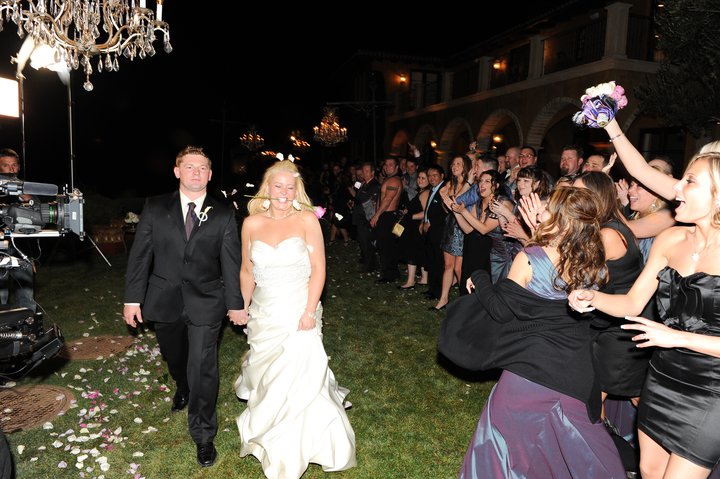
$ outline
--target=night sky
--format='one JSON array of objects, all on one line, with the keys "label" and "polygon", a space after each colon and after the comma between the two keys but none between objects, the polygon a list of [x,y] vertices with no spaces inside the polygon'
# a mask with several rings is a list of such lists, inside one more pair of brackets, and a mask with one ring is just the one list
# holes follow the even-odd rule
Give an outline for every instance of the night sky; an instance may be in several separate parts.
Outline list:
[{"label": "night sky", "polygon": [[[317,12],[318,4],[281,11],[274,5],[252,7],[240,2],[165,1],[164,18],[170,25],[173,53],[164,53],[161,40],[155,41],[156,56],[143,60],[120,59],[120,72],[93,73],[91,80],[96,88],[90,93],[82,89],[84,75],[76,70],[71,77],[74,119],[75,187],[109,196],[144,196],[166,192],[177,184],[172,172],[175,154],[188,143],[204,147],[213,160],[214,187],[231,188],[242,179],[232,173],[229,155],[244,154],[237,138],[253,123],[270,145],[284,146],[291,130],[299,128],[310,142],[312,126],[319,123],[325,102],[348,100],[328,97],[328,75],[359,49],[435,56],[455,53],[519,20],[542,11],[540,3],[519,12],[513,1],[482,12],[477,6],[443,4],[442,11],[416,11],[396,17],[371,9],[369,3],[343,5],[343,15],[334,6],[329,15]],[[26,180],[62,185],[70,182],[69,138],[67,89],[52,71],[36,71],[28,66],[25,71]],[[0,37],[0,76],[13,79],[16,67],[8,60],[21,48],[15,24],[6,22]],[[0,144],[22,151],[20,119],[0,118]],[[315,147],[307,154],[318,159],[321,148]],[[566,2],[539,2],[546,5]],[[298,20],[310,17],[311,23]]]}]

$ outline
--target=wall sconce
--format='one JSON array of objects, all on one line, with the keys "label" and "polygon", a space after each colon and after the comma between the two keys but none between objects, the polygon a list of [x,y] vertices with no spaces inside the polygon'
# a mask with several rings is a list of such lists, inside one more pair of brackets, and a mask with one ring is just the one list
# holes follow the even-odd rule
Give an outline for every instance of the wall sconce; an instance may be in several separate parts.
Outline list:
[{"label": "wall sconce", "polygon": [[499,144],[503,142],[504,138],[503,135],[499,134],[495,134],[492,138],[493,143]]},{"label": "wall sconce", "polygon": [[492,68],[495,70],[500,70],[502,67],[502,63],[500,59],[495,59],[493,62]]},{"label": "wall sconce", "polygon": [[437,146],[437,142],[435,140],[431,140],[430,143],[431,148],[435,149]]},{"label": "wall sconce", "polygon": [[402,74],[399,74],[399,81],[400,85],[405,85],[407,81],[407,78],[405,74],[404,73],[400,73]]}]

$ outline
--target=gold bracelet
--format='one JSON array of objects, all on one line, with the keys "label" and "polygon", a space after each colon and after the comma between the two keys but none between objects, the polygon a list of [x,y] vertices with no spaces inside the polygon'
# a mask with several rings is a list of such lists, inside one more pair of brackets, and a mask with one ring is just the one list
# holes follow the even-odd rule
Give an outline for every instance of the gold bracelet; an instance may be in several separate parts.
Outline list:
[{"label": "gold bracelet", "polygon": [[609,142],[615,142],[613,141],[625,135],[622,132],[618,134],[610,138],[609,137]]}]

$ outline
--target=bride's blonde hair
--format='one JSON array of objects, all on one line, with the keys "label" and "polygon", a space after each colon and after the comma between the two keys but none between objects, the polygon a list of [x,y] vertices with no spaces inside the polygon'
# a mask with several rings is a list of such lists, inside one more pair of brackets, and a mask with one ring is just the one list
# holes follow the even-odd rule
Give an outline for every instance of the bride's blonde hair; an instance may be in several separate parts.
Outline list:
[{"label": "bride's blonde hair", "polygon": [[255,196],[249,201],[247,206],[249,214],[256,214],[264,211],[268,208],[263,207],[263,202],[269,198],[269,184],[272,178],[275,174],[283,172],[291,174],[296,180],[295,198],[300,204],[302,209],[313,211],[314,207],[305,189],[304,182],[296,165],[292,161],[287,160],[276,162],[265,171],[262,182]]}]

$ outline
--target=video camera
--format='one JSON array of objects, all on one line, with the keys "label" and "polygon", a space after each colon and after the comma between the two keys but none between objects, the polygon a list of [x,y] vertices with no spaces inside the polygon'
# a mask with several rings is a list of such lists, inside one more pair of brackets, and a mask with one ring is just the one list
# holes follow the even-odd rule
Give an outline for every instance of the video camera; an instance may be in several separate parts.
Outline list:
[{"label": "video camera", "polygon": [[[84,199],[82,193],[76,188],[69,193],[65,187],[62,194],[58,194],[58,186],[51,184],[29,182],[0,176],[0,196],[15,195],[56,196],[56,201],[45,203],[32,201],[21,204],[0,204],[0,227],[5,226],[6,233],[12,233],[27,236],[46,236],[50,237],[63,235],[69,232],[75,232],[82,241],[85,235],[83,220],[83,209]],[[46,227],[55,224],[55,229]]]},{"label": "video camera", "polygon": [[[33,237],[57,237],[69,232],[75,232],[82,240],[85,235],[83,223],[83,209],[84,199],[82,193],[76,189],[68,193],[65,188],[62,194],[58,194],[58,186],[50,184],[27,182],[0,175],[0,197],[10,195],[55,196],[57,200],[45,203],[34,199],[20,203],[4,204],[0,201],[0,240],[8,236]],[[43,329],[42,313],[35,313],[27,308],[14,308],[0,307],[0,384],[5,380],[19,378],[39,365],[43,361],[56,355],[64,345],[64,338],[58,326],[54,324],[48,330]],[[18,258],[5,254],[0,265],[0,271],[18,267]],[[0,241],[0,248],[7,249],[8,241]],[[54,229],[47,225],[55,225]]]},{"label": "video camera", "polygon": [[54,357],[62,348],[64,344],[64,338],[58,326],[54,324],[47,330],[43,329],[42,313],[34,313],[26,308],[13,308],[15,309],[0,310],[0,384],[6,379],[18,379],[36,367],[45,360]]}]

